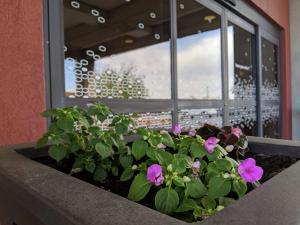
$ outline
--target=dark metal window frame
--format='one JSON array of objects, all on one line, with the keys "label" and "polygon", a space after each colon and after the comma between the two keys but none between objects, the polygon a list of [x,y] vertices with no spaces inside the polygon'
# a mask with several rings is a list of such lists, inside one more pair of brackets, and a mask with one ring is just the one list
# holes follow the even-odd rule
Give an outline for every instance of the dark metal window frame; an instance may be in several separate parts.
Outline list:
[{"label": "dark metal window frame", "polygon": [[[179,99],[177,89],[177,11],[176,0],[170,0],[170,31],[171,37],[170,41],[171,57],[171,99],[104,99],[92,98],[86,99],[80,98],[70,99],[65,96],[64,59],[64,35],[63,0],[44,0],[44,20],[45,46],[47,107],[50,108],[78,105],[84,107],[91,102],[100,101],[111,107],[114,111],[123,113],[134,112],[149,112],[172,111],[173,119],[173,124],[178,123],[178,111],[182,109],[223,108],[223,121],[224,125],[229,125],[229,107],[241,105],[237,101],[229,100],[228,63],[227,25],[229,20],[244,29],[252,33],[254,32],[256,37],[256,43],[257,85],[257,132],[258,136],[262,136],[262,125],[261,116],[262,112],[261,89],[262,85],[261,48],[261,39],[262,37],[277,45],[278,52],[280,49],[280,29],[266,19],[244,0],[237,1],[235,7],[223,0],[194,0],[215,12],[221,16],[221,39],[222,87],[222,94],[223,96],[221,100],[195,100]],[[280,61],[278,53],[278,71],[280,75]]]}]

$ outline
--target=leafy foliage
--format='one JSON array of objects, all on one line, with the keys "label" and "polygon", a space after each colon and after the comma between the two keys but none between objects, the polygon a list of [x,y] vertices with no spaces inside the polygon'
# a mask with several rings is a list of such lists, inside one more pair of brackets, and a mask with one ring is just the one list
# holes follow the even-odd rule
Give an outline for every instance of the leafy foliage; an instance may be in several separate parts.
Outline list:
[{"label": "leafy foliage", "polygon": [[[238,155],[243,154],[247,146],[246,136],[242,134],[238,136],[233,134],[230,127],[218,128],[207,124],[196,131],[196,136],[190,136],[186,133],[172,135],[167,131],[156,131],[145,128],[136,128],[133,120],[130,116],[114,114],[106,105],[98,103],[89,105],[86,110],[75,107],[48,110],[41,114],[46,117],[53,119],[48,131],[37,143],[38,148],[49,145],[49,156],[58,162],[72,158],[74,162],[70,174],[86,171],[91,174],[95,182],[105,182],[110,177],[115,177],[123,182],[131,181],[128,199],[135,201],[142,201],[150,192],[155,195],[154,200],[156,209],[167,214],[176,214],[187,213],[191,215],[195,221],[214,214],[244,195],[247,191],[247,185],[238,172],[239,163],[228,156],[234,152]],[[205,148],[205,141],[210,137],[215,137],[219,139],[219,143],[215,147],[213,152],[209,153]],[[161,167],[160,173],[149,179],[149,167],[155,163]],[[134,142],[128,143],[123,135],[133,135],[138,137]],[[109,123],[109,129],[105,130],[100,128],[103,122]],[[161,182],[152,181],[159,178]],[[229,194],[236,198],[228,198]]]}]

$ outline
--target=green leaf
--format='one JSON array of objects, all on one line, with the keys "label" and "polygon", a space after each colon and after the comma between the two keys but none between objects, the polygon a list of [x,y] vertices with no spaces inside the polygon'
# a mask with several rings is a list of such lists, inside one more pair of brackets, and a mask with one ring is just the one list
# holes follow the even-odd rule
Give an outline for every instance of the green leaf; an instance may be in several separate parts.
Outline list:
[{"label": "green leaf", "polygon": [[75,160],[72,166],[72,169],[82,168],[81,169],[84,167],[84,158],[82,156],[78,156]]},{"label": "green leaf", "polygon": [[134,172],[131,167],[129,167],[125,169],[121,175],[120,179],[121,181],[125,181],[129,180],[133,177],[134,173]]},{"label": "green leaf", "polygon": [[73,126],[74,122],[72,118],[61,118],[57,120],[57,126],[61,129],[65,131],[69,131],[73,130]]},{"label": "green leaf", "polygon": [[177,172],[179,174],[185,173],[186,169],[186,164],[184,160],[178,159],[175,158],[172,163],[172,166],[175,172]]},{"label": "green leaf", "polygon": [[179,187],[185,187],[185,182],[184,184],[183,178],[179,177],[174,177],[173,180],[172,180],[175,185]]},{"label": "green leaf", "polygon": [[231,188],[231,184],[230,180],[226,179],[222,177],[213,177],[209,180],[208,189],[208,196],[214,199],[217,198],[225,196],[230,192]]},{"label": "green leaf", "polygon": [[79,123],[83,126],[87,128],[89,128],[89,124],[88,120],[84,117],[79,117],[81,118],[78,118]]},{"label": "green leaf", "polygon": [[238,194],[239,198],[243,197],[246,194],[247,190],[247,186],[246,182],[245,182],[242,180],[234,180],[233,183],[233,190]]},{"label": "green leaf", "polygon": [[214,209],[216,206],[216,201],[208,196],[204,196],[201,200],[201,204],[202,204],[204,208],[209,209]]},{"label": "green leaf", "polygon": [[206,181],[208,181],[212,178],[219,175],[220,171],[219,173],[217,166],[215,162],[212,162],[208,164],[207,169],[207,174],[206,172],[205,177]]},{"label": "green leaf", "polygon": [[218,172],[210,171],[212,172],[207,172],[205,175],[205,179],[208,183],[210,180],[211,178],[212,180],[212,178],[217,176],[220,174]]},{"label": "green leaf", "polygon": [[162,139],[162,143],[167,146],[174,148],[175,146],[173,139],[169,133],[163,133],[162,135],[161,133]]},{"label": "green leaf", "polygon": [[155,205],[157,210],[166,214],[170,214],[176,210],[178,206],[179,202],[179,198],[177,193],[174,189],[167,187],[166,188],[160,189],[157,193],[155,197]]},{"label": "green leaf", "polygon": [[151,135],[149,139],[150,140],[148,140],[151,145],[156,147],[156,146],[162,142],[162,140],[159,136],[155,135]]},{"label": "green leaf", "polygon": [[140,160],[146,153],[146,148],[147,150],[148,146],[147,142],[146,142],[142,140],[136,140],[138,141],[134,141],[132,145],[132,153],[136,160]]},{"label": "green leaf", "polygon": [[187,187],[186,192],[187,196],[190,196],[194,198],[199,198],[205,195],[207,191],[207,190],[204,184],[199,180],[197,180],[193,179],[192,181],[187,183],[186,185]]},{"label": "green leaf", "polygon": [[164,165],[167,166],[172,163],[173,157],[174,156],[170,153],[165,151],[159,150],[155,150],[155,156],[160,165]]},{"label": "green leaf", "polygon": [[200,160],[201,165],[200,163],[201,167],[200,165],[200,174],[203,175],[205,170],[206,170],[207,166],[207,162],[204,160]]},{"label": "green leaf", "polygon": [[208,164],[207,167],[207,172],[219,172],[217,166],[215,162],[212,162]]},{"label": "green leaf", "polygon": [[150,147],[149,146],[146,150],[146,154],[149,158],[153,160],[157,160],[156,157],[155,151],[156,151],[154,148]]},{"label": "green leaf", "polygon": [[212,154],[207,153],[206,155],[209,161],[215,161],[220,157],[219,153],[220,154],[218,150],[217,149],[216,147],[214,151]]},{"label": "green leaf", "polygon": [[224,197],[220,197],[219,200],[219,205],[223,205],[222,206],[226,207],[234,203],[236,200],[232,198]]},{"label": "green leaf", "polygon": [[107,177],[107,171],[101,167],[99,165],[96,169],[93,177],[94,181],[99,182],[100,182],[104,181]]},{"label": "green leaf", "polygon": [[62,148],[64,147],[58,146],[51,146],[48,151],[49,156],[54,159],[58,162],[64,158],[66,157],[67,153],[66,149]]},{"label": "green leaf", "polygon": [[189,148],[191,145],[194,139],[191,137],[187,136],[187,137],[182,138],[179,144],[179,149],[189,149]]},{"label": "green leaf", "polygon": [[148,193],[152,185],[146,178],[146,175],[142,173],[135,176],[135,177],[130,187],[130,189],[128,195],[128,199],[132,200],[133,201],[139,201],[143,199]]},{"label": "green leaf", "polygon": [[102,142],[98,142],[95,146],[95,148],[97,152],[103,159],[109,157],[112,153],[112,148],[104,143]]},{"label": "green leaf", "polygon": [[183,200],[179,206],[176,210],[176,212],[184,212],[193,210],[197,207],[197,203],[192,199],[183,199]]},{"label": "green leaf", "polygon": [[132,165],[133,161],[133,157],[130,155],[126,154],[124,155],[120,155],[119,160],[123,168],[126,168]]},{"label": "green leaf", "polygon": [[136,134],[142,136],[144,139],[148,137],[151,132],[148,128],[138,128],[134,131],[136,131]]},{"label": "green leaf", "polygon": [[193,211],[193,215],[195,219],[200,218],[202,217],[205,212],[203,211],[205,210],[199,207],[198,207]]},{"label": "green leaf", "polygon": [[37,141],[36,148],[40,148],[44,146],[48,143],[48,136],[45,135]]},{"label": "green leaf", "polygon": [[48,110],[47,110],[41,113],[42,116],[45,117],[51,117],[54,116],[52,117],[57,116],[59,115],[59,113],[57,109],[50,109]]},{"label": "green leaf", "polygon": [[232,169],[232,165],[231,165],[230,161],[229,161],[225,159],[219,159],[215,161],[215,163],[218,169],[224,171],[228,171],[228,172]]},{"label": "green leaf", "polygon": [[115,126],[115,129],[118,134],[123,134],[127,132],[128,130],[128,126],[124,125],[126,124],[121,123],[117,123]]},{"label": "green leaf", "polygon": [[119,171],[118,167],[113,167],[112,166],[111,171],[113,175],[114,176],[118,176],[119,172]]},{"label": "green leaf", "polygon": [[194,158],[201,158],[205,156],[207,152],[205,150],[202,144],[197,141],[194,141],[191,146],[190,149],[191,153]]},{"label": "green leaf", "polygon": [[94,172],[96,168],[96,165],[94,161],[88,161],[85,165],[85,170],[86,170],[91,173],[95,173]]},{"label": "green leaf", "polygon": [[73,141],[70,146],[70,152],[74,153],[75,152],[79,150],[80,149],[80,145],[77,143]]}]

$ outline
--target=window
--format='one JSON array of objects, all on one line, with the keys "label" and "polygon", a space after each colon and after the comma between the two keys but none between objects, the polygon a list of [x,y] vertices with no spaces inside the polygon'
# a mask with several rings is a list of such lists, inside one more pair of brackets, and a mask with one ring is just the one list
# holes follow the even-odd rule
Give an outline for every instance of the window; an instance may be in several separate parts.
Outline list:
[{"label": "window", "polygon": [[228,26],[228,63],[229,99],[233,101],[234,105],[235,106],[229,107],[229,115],[230,123],[235,126],[240,126],[247,135],[257,135],[257,115],[256,106],[257,98],[256,96],[257,84],[255,60],[256,55],[255,50],[255,42],[254,27],[247,24],[249,28],[247,30],[229,21]]},{"label": "window", "polygon": [[264,38],[262,38],[262,63],[261,68],[262,66],[262,89],[261,87],[263,105],[262,109],[263,131],[263,137],[279,138],[280,134],[279,133],[280,102],[279,80],[278,73],[278,65],[277,60],[278,62],[277,54],[278,50],[276,45]]},{"label": "window", "polygon": [[221,16],[193,0],[182,0],[177,3],[177,25],[178,29],[177,50],[178,91],[178,95],[179,99],[222,99],[222,87],[221,42]]},{"label": "window", "polygon": [[90,102],[97,101],[103,102],[117,112],[133,115],[139,125],[154,128],[170,128],[172,124],[179,123],[186,128],[195,128],[207,123],[218,126],[231,125],[240,127],[248,135],[255,135],[269,137],[280,137],[280,81],[278,57],[279,41],[279,30],[242,0],[234,7],[208,0],[101,0],[44,0],[48,2],[50,49],[49,54],[50,59],[51,101],[53,107],[78,105],[83,106]]},{"label": "window", "polygon": [[144,0],[129,2],[131,1],[68,1],[64,1],[65,65],[65,84],[66,96],[70,98],[80,97],[85,98],[101,98],[134,99],[138,98],[147,99],[171,99],[170,51],[170,29],[169,0],[160,0],[150,1]]}]

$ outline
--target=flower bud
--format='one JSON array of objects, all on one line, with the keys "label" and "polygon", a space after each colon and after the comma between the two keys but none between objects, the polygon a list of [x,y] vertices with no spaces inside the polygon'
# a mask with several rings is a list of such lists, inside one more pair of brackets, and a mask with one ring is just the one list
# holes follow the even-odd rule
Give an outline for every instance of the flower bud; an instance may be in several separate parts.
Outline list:
[{"label": "flower bud", "polygon": [[174,171],[173,170],[172,164],[170,164],[167,166],[167,170],[170,172]]},{"label": "flower bud", "polygon": [[137,165],[133,165],[132,168],[132,170],[136,170],[138,168]]},{"label": "flower bud", "polygon": [[231,152],[234,148],[234,146],[233,145],[229,145],[225,147],[225,149],[227,152]]},{"label": "flower bud", "polygon": [[186,184],[187,183],[191,181],[191,179],[189,177],[185,176],[184,175],[183,180]]},{"label": "flower bud", "polygon": [[224,206],[220,205],[218,206],[217,206],[216,210],[219,211],[223,210],[224,208]]},{"label": "flower bud", "polygon": [[225,179],[230,177],[230,174],[226,173],[222,176],[225,178]]}]

